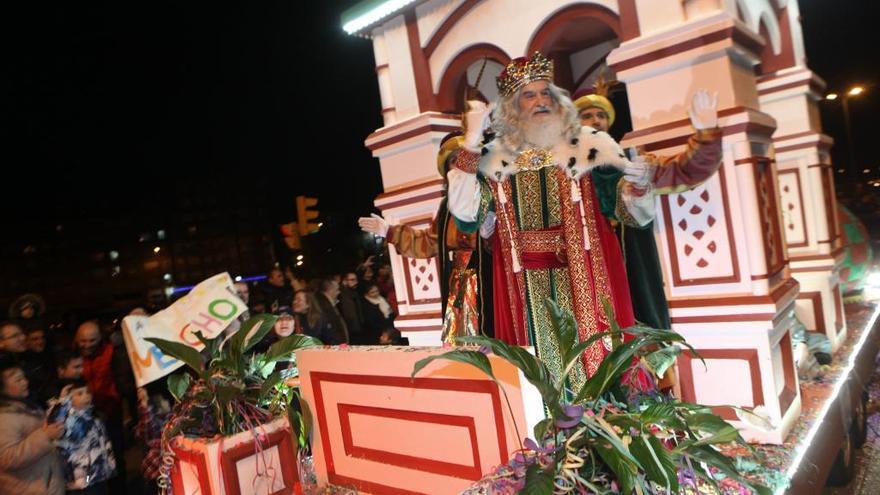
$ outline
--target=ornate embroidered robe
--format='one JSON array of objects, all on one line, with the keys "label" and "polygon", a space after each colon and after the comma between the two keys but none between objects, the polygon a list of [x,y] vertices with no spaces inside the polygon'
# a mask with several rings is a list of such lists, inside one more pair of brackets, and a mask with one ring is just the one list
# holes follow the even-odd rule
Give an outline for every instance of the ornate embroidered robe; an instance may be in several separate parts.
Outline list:
[{"label": "ornate embroidered robe", "polygon": [[[608,329],[609,325],[602,308],[602,299],[611,303],[619,326],[624,327],[634,324],[632,307],[621,250],[608,218],[612,218],[630,225],[644,225],[653,219],[653,195],[648,193],[642,197],[629,196],[620,175],[611,181],[591,173],[596,167],[609,166],[621,169],[628,163],[618,144],[606,133],[584,128],[576,139],[562,140],[550,149],[509,150],[496,140],[478,153],[463,151],[456,160],[456,169],[449,172],[449,210],[461,225],[478,225],[489,209],[496,211],[498,224],[495,234],[493,289],[495,336],[509,343],[534,346],[538,354],[557,377],[562,371],[559,354],[551,337],[551,325],[544,299],[549,298],[575,315],[580,341]],[[585,352],[583,362],[568,376],[577,388],[596,368],[607,350],[606,342],[598,342]]]}]

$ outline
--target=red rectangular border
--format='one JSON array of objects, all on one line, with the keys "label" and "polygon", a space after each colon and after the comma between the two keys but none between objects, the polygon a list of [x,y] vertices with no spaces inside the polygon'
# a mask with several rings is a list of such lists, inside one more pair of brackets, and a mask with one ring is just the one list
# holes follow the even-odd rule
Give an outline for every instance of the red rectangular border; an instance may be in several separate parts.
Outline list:
[{"label": "red rectangular border", "polygon": [[[277,451],[279,456],[278,463],[281,467],[281,473],[284,483],[284,487],[270,495],[290,495],[294,493],[294,488],[298,478],[296,467],[297,463],[290,430],[286,429],[281,429],[268,434],[262,450],[277,446]],[[257,451],[256,442],[248,441],[222,452],[221,453],[221,467],[223,475],[224,490],[227,495],[241,495],[237,465],[239,460],[255,455]],[[261,435],[259,427],[254,433]]]},{"label": "red rectangular border", "polygon": [[[460,478],[479,480],[483,474],[480,462],[475,423],[472,417],[465,416],[392,409],[340,403],[338,407],[345,451],[347,455],[372,461],[392,465]],[[353,414],[390,418],[409,421],[463,427],[468,430],[473,455],[471,465],[466,465],[434,460],[354,445],[349,416]]]},{"label": "red rectangular border", "polygon": [[[752,397],[753,407],[764,404],[763,394],[758,353],[757,349],[696,349],[700,356],[705,359],[734,360],[744,360],[748,362],[752,389]],[[692,368],[692,361],[697,358],[690,350],[682,352],[679,356],[679,372],[681,379],[681,386],[682,400],[693,403],[697,403]],[[717,406],[712,407],[712,411],[725,420],[734,421],[738,420],[734,410],[728,407]]]},{"label": "red rectangular border", "polygon": [[777,175],[779,176],[787,174],[794,174],[795,179],[795,184],[797,184],[797,189],[799,203],[799,207],[801,211],[801,223],[803,231],[803,241],[796,243],[788,243],[788,248],[797,248],[809,246],[809,234],[807,226],[805,209],[806,211],[806,206],[803,199],[803,194],[800,179],[799,169],[788,169],[786,170],[778,170]]},{"label": "red rectangular border", "polygon": [[184,488],[181,462],[187,462],[195,465],[201,493],[208,495],[212,493],[211,488],[207,460],[203,452],[189,450],[174,446],[172,446],[172,450],[176,458],[171,474],[172,480],[172,487],[180,487],[180,492],[184,493]]},{"label": "red rectangular border", "polygon": [[726,229],[730,255],[730,263],[732,267],[732,274],[724,276],[692,278],[684,279],[680,271],[676,241],[676,234],[671,213],[670,196],[666,195],[661,196],[661,207],[663,211],[667,245],[670,259],[673,283],[673,287],[681,287],[730,283],[737,283],[741,281],[740,271],[735,239],[733,231],[725,174],[725,166],[723,162],[717,173],[720,182],[721,200],[725,217]]},{"label": "red rectangular border", "polygon": [[[374,375],[357,375],[327,372],[313,371],[308,374],[313,387],[315,412],[323,447],[329,482],[338,485],[354,485],[357,489],[380,495],[424,495],[419,493],[374,482],[353,478],[336,473],[332,449],[329,438],[328,425],[322,386],[326,382],[422,389],[457,391],[488,394],[491,399],[500,455],[505,457],[508,453],[499,388],[496,384],[488,380],[464,379],[416,378]],[[504,463],[508,459],[498,458],[498,464]]]}]

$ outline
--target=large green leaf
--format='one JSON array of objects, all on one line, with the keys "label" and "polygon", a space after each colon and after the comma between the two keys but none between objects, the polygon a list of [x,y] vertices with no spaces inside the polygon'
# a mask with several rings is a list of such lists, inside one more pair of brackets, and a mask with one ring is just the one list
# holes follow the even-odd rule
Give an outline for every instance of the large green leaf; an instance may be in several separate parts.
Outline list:
[{"label": "large green leaf", "polygon": [[415,377],[415,375],[430,363],[436,360],[446,360],[469,364],[476,367],[493,380],[497,382],[491,367],[490,361],[486,355],[480,352],[458,348],[442,354],[430,356],[420,360],[414,365],[411,377]]},{"label": "large green leaf", "polygon": [[204,361],[202,356],[199,351],[185,344],[158,338],[146,338],[145,340],[152,343],[157,346],[162,353],[177,359],[183,362],[198,373],[202,372],[204,368]]},{"label": "large green leaf", "polygon": [[686,455],[692,458],[697,462],[703,462],[719,470],[727,476],[735,480],[744,486],[761,495],[769,495],[773,492],[768,488],[759,484],[750,482],[739,473],[731,460],[710,446],[703,445],[687,451]]},{"label": "large green leaf", "polygon": [[553,299],[548,297],[544,301],[550,317],[551,327],[559,349],[561,353],[559,357],[562,362],[567,362],[569,359],[568,352],[575,346],[577,334],[577,324],[571,311],[562,310]]},{"label": "large green leaf", "polygon": [[546,418],[535,425],[533,431],[535,438],[539,444],[545,435],[554,424],[554,420],[551,418]]},{"label": "large green leaf", "polygon": [[670,453],[656,437],[646,435],[642,435],[633,438],[632,442],[629,446],[630,451],[639,461],[648,479],[666,488],[666,493],[677,493],[679,489],[677,475],[677,466]]},{"label": "large green leaf", "polygon": [[[272,315],[270,318],[260,318],[259,327],[255,328],[252,324],[247,327],[251,329],[246,335],[246,341],[242,349],[242,353],[245,353],[264,339],[267,334],[272,330],[277,320],[277,316]],[[249,324],[255,319],[253,317],[248,319],[248,321],[244,324]],[[263,317],[270,316],[268,315],[260,315]]]},{"label": "large green leaf", "polygon": [[[743,444],[746,444],[735,428],[718,416],[709,412],[699,412],[684,415],[684,419],[689,429],[702,433],[699,445],[714,443],[723,443],[733,441]],[[688,442],[682,442],[683,445],[688,445]]]},{"label": "large green leaf", "polygon": [[313,337],[305,335],[291,335],[281,339],[270,346],[264,357],[266,363],[272,363],[278,361],[291,360],[293,352],[299,349],[310,347],[319,346],[323,344],[319,340]]},{"label": "large green leaf", "polygon": [[536,464],[532,464],[527,468],[526,473],[525,485],[521,493],[532,495],[553,495],[553,489],[554,473],[542,469]]},{"label": "large green leaf", "polygon": [[630,341],[620,344],[605,357],[595,372],[585,383],[573,401],[578,403],[584,400],[597,398],[605,392],[612,384],[620,382],[621,375],[632,365],[634,354],[645,344],[641,338],[636,338]]},{"label": "large green leaf", "polygon": [[561,411],[559,393],[555,386],[552,375],[543,363],[535,356],[522,347],[512,346],[498,340],[482,336],[460,336],[457,341],[464,343],[488,347],[493,353],[501,357],[520,369],[524,377],[537,388],[554,419],[560,417]]},{"label": "large green leaf", "polygon": [[614,474],[621,487],[621,493],[627,494],[631,494],[638,482],[637,478],[639,469],[637,462],[633,461],[629,456],[605,440],[599,439],[593,445],[594,450],[598,453],[601,459]]},{"label": "large green leaf", "polygon": [[311,437],[313,430],[314,417],[311,411],[308,401],[302,400],[302,399],[298,392],[294,391],[291,395],[291,405],[295,402],[299,405],[299,412],[302,422],[302,430],[298,434],[303,438],[304,442],[301,446],[303,448],[311,444]]},{"label": "large green leaf", "polygon": [[[592,335],[584,341],[580,342],[567,352],[563,368],[566,377],[573,367],[580,359],[581,354],[588,348],[596,342],[606,337],[615,335],[611,332],[603,332]],[[561,376],[559,381],[564,383],[564,380]]]},{"label": "large green leaf", "polygon": [[282,371],[284,371],[280,369],[272,372],[263,382],[260,388],[259,397],[262,399],[266,399],[269,393],[277,384],[281,382],[282,378]]},{"label": "large green leaf", "polygon": [[[242,356],[247,349],[245,345],[246,340],[251,346],[262,339],[272,328],[277,320],[277,316],[266,314],[258,314],[253,316],[241,324],[239,330],[229,339],[230,356],[234,362],[239,363]],[[257,335],[262,335],[258,341],[254,339]]]},{"label": "large green leaf", "polygon": [[170,375],[167,380],[168,389],[172,396],[179,402],[182,400],[191,383],[191,378],[189,374],[184,372]]},{"label": "large green leaf", "polygon": [[675,362],[680,352],[680,348],[676,346],[666,346],[668,347],[663,347],[643,357],[648,368],[657,376],[662,378],[666,371],[666,370],[670,368]]},{"label": "large green leaf", "polygon": [[677,428],[681,423],[676,413],[676,410],[673,404],[663,403],[654,403],[640,413],[640,421],[645,425],[653,423],[664,425],[669,425]]}]

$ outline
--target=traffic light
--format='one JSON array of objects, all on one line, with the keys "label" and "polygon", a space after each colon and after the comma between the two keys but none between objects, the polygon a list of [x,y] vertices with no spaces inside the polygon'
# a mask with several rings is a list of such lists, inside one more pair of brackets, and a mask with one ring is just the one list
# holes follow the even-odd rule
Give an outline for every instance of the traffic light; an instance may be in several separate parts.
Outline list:
[{"label": "traffic light", "polygon": [[296,222],[292,222],[290,223],[281,225],[280,229],[286,244],[290,249],[301,249],[301,242],[300,233]]},{"label": "traffic light", "polygon": [[297,225],[300,236],[305,236],[315,231],[319,228],[319,224],[310,222],[318,217],[319,213],[317,210],[311,210],[309,209],[317,205],[319,199],[302,196],[297,196],[296,201],[298,220]]}]

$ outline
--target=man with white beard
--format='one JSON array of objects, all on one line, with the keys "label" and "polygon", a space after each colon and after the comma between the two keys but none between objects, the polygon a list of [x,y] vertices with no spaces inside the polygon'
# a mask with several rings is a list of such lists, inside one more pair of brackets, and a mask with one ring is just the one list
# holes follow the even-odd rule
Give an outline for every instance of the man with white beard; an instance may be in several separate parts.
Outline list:
[{"label": "man with white beard", "polygon": [[[645,225],[653,219],[654,198],[650,191],[650,170],[627,160],[619,145],[607,133],[581,126],[577,111],[565,91],[552,84],[552,63],[537,52],[529,58],[514,59],[498,77],[499,100],[491,121],[497,139],[481,147],[482,131],[487,127],[492,109],[480,102],[469,102],[463,148],[449,173],[448,206],[462,231],[475,231],[492,211],[499,221],[495,232],[493,305],[496,337],[516,345],[531,345],[557,377],[562,370],[544,300],[549,297],[576,317],[579,341],[610,328],[601,303],[606,299],[613,307],[617,323],[623,328],[635,323],[621,250],[608,219],[636,226]],[[585,352],[583,362],[568,375],[576,388],[595,370],[608,348],[608,342],[598,342]],[[611,182],[592,175],[593,168],[609,165],[625,173]]]}]

